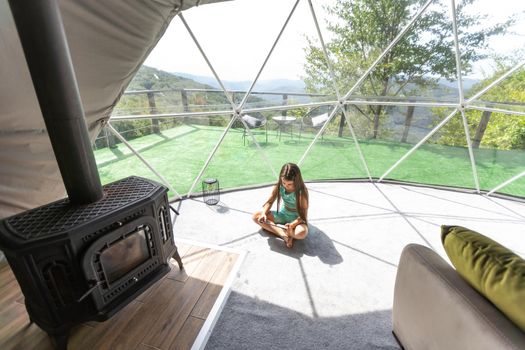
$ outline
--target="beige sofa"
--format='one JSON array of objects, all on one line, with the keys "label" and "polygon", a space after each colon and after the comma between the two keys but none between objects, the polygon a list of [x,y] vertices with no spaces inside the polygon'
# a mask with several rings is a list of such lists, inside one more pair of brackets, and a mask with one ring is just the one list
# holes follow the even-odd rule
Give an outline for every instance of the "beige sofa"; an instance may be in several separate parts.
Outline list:
[{"label": "beige sofa", "polygon": [[466,350],[471,349],[480,350],[525,349],[525,333],[510,321],[490,302],[463,280],[453,267],[431,249],[418,244],[409,244],[402,252],[398,268],[395,285],[393,307],[393,332],[405,350],[423,350],[428,349],[451,350]]}]

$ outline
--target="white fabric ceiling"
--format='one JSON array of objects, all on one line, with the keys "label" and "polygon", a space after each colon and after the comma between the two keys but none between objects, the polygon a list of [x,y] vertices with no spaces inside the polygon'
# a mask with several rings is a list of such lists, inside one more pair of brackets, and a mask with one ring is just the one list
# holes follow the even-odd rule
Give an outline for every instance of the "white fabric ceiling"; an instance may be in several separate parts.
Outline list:
[{"label": "white fabric ceiling", "polygon": [[[150,0],[146,1],[60,0],[59,4],[90,134],[94,139],[102,125],[109,117],[114,106],[136,72],[163,34],[173,17],[180,11],[195,6],[222,0]],[[66,194],[46,130],[20,42],[7,0],[0,0],[0,96],[1,115],[0,136],[0,218],[63,198]]]}]

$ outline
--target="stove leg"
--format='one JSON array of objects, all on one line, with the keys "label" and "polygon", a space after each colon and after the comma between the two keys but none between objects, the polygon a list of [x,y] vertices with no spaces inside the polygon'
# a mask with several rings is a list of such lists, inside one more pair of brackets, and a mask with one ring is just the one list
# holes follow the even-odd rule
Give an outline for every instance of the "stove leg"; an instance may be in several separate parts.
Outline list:
[{"label": "stove leg", "polygon": [[181,258],[179,254],[178,249],[176,249],[174,254],[173,257],[177,262],[179,267],[179,269],[183,269],[183,264]]},{"label": "stove leg", "polygon": [[29,317],[29,321],[26,325],[25,328],[29,328],[33,325],[34,321],[30,318]]},{"label": "stove leg", "polygon": [[69,331],[65,331],[67,332],[56,334],[52,334],[51,336],[54,340],[56,350],[67,350],[68,341],[69,335]]}]

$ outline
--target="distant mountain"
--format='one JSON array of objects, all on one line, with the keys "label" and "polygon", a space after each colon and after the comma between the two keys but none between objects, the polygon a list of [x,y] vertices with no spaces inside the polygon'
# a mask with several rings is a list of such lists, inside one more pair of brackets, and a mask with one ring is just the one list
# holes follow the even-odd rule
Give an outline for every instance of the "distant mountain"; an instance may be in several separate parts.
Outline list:
[{"label": "distant mountain", "polygon": [[[462,80],[464,91],[468,90],[474,85],[480,82],[480,80],[467,78],[463,78]],[[449,81],[446,79],[439,79],[439,84],[452,88],[457,89],[458,85],[457,81]]]},{"label": "distant mountain", "polygon": [[[256,83],[255,91],[274,92],[304,92],[305,86],[304,82],[300,80],[284,79],[274,79],[270,80],[261,80]],[[196,75],[180,72],[174,72],[175,75],[193,80],[200,83],[212,86],[216,88],[221,88],[214,77]],[[222,80],[223,83],[226,89],[233,90],[247,90],[253,82],[248,80],[240,81]]]},{"label": "distant mountain", "polygon": [[[164,90],[155,94],[154,99],[157,111],[162,113],[173,112],[181,112],[187,108],[191,111],[202,110],[203,106],[214,106],[214,108],[223,109],[232,108],[224,93],[220,92],[212,92],[190,91],[182,94],[180,89],[197,89],[212,90],[217,89],[216,86],[202,82],[197,81],[188,76],[183,76],[143,65],[140,68],[128,86],[126,91],[156,90]],[[132,112],[136,114],[142,113],[146,113],[149,107],[146,108],[148,101],[145,93],[140,94],[134,93],[125,95],[119,102],[117,109],[117,113],[124,114],[128,114]],[[260,96],[250,96],[247,102],[254,103],[264,102]]]},{"label": "distant mountain", "polygon": [[[128,90],[175,88],[187,88],[216,89],[220,90],[220,86],[214,77],[210,76],[197,75],[181,72],[172,73],[153,68],[144,65],[139,71],[128,88]],[[255,92],[290,93],[305,93],[305,86],[304,82],[300,80],[285,79],[259,80],[252,91]],[[445,79],[439,79],[437,86],[426,92],[420,96],[432,97],[439,100],[447,100],[457,98],[457,81],[451,82]],[[248,90],[252,82],[247,80],[243,81],[238,81],[224,80],[223,83],[226,89],[244,91]],[[266,100],[272,102],[279,102],[283,100],[283,95],[268,95],[260,94],[249,98],[251,102]],[[296,103],[305,103],[310,101],[309,97],[299,96],[288,96],[289,102],[292,100]],[[480,81],[473,79],[464,79],[463,84],[466,91]],[[227,103],[226,99],[219,93],[216,97],[212,98],[213,103],[223,104]],[[417,86],[409,84],[406,91],[412,90],[417,91]]]},{"label": "distant mountain", "polygon": [[[301,93],[305,93],[305,86],[304,82],[300,80],[284,79],[275,79],[271,80],[264,80],[258,81],[254,88],[254,92],[278,92]],[[432,94],[436,97],[457,96],[457,81],[449,81],[445,79],[438,79],[438,85]],[[218,89],[221,88],[214,77],[197,75],[180,72],[176,72],[175,75],[189,79],[199,83],[208,85]],[[223,83],[226,89],[231,90],[239,90],[244,91],[248,89],[252,82],[250,81],[237,81],[223,80]],[[465,78],[463,80],[463,84],[465,91],[470,89],[475,84],[479,83],[480,80]],[[276,96],[267,96],[261,95],[262,98],[269,100],[279,99],[282,97]],[[301,100],[301,98],[296,99]]]},{"label": "distant mountain", "polygon": [[141,90],[158,89],[181,88],[190,88],[213,89],[214,87],[208,84],[196,81],[190,78],[171,73],[144,65],[140,67],[140,68],[126,90]]},{"label": "distant mountain", "polygon": [[[205,105],[228,106],[228,101],[224,95],[218,93],[210,94],[203,99],[199,94],[193,93],[186,94],[186,100],[183,102],[181,93],[179,89],[214,89],[212,86],[205,84],[161,70],[143,65],[140,68],[128,86],[126,91],[156,90],[175,90],[171,92],[156,93],[154,98],[157,111],[161,113],[176,112],[182,112],[184,109],[184,104],[189,104],[191,112],[192,106]],[[124,95],[116,109],[116,114],[126,114],[131,113],[135,114],[148,113],[149,109],[145,109],[146,101],[146,95],[130,94],[132,95]]]},{"label": "distant mountain", "polygon": [[[272,92],[295,93],[305,93],[305,86],[304,82],[300,80],[284,79],[273,79],[271,80],[259,80],[254,87],[253,92]],[[180,72],[176,72],[172,74],[204,84],[209,85],[220,90],[220,86],[214,77],[196,75]],[[253,81],[237,81],[223,80],[222,82],[225,88],[229,90],[234,90],[247,91],[250,87]],[[281,101],[283,97],[280,95],[258,95],[258,97],[268,101]],[[296,96],[291,98],[298,102],[306,102],[310,100],[306,97]]]}]

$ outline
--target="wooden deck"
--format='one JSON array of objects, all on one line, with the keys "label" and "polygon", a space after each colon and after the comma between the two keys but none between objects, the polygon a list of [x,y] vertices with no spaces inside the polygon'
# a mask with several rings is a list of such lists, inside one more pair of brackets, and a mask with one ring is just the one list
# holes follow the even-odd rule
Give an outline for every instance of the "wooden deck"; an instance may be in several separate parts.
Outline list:
[{"label": "wooden deck", "polygon": [[[69,340],[69,350],[82,349],[127,349],[149,350],[160,349],[188,349],[192,346],[237,260],[239,254],[191,245],[177,243],[185,268],[180,272],[176,263],[172,264],[171,272],[110,319],[102,323],[90,322],[80,325],[73,330]],[[0,268],[0,349],[6,350],[17,349],[53,349],[53,343],[46,333],[34,324],[29,325],[28,317],[24,304],[24,299],[17,282],[8,265]]]}]

